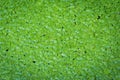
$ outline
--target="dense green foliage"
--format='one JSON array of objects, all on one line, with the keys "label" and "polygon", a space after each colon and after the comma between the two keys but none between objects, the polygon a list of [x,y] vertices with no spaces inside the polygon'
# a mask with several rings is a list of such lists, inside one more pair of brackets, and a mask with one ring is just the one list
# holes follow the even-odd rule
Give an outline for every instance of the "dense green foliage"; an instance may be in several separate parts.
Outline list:
[{"label": "dense green foliage", "polygon": [[118,0],[0,0],[0,80],[119,80],[120,78],[120,41],[120,1]]}]

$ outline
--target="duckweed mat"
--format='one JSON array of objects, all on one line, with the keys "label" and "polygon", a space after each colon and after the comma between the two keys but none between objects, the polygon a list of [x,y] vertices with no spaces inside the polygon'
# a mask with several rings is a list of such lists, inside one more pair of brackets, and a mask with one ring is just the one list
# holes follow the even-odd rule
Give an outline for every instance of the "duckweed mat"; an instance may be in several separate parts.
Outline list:
[{"label": "duckweed mat", "polygon": [[0,0],[0,80],[119,80],[120,78],[120,0]]}]

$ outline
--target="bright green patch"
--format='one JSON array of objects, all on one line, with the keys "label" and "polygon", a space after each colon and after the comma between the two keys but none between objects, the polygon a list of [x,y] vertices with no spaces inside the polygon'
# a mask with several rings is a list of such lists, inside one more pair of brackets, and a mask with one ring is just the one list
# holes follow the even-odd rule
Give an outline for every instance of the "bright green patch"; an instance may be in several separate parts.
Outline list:
[{"label": "bright green patch", "polygon": [[119,80],[120,78],[120,54],[119,56],[120,50],[120,34],[119,36],[120,30],[120,0],[1,0],[0,3],[0,80]]}]

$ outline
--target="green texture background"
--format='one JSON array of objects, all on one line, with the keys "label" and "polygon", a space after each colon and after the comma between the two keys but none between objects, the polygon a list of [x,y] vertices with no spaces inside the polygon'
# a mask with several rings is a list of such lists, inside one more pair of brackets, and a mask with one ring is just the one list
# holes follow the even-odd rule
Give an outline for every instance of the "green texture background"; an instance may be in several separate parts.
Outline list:
[{"label": "green texture background", "polygon": [[120,78],[120,0],[0,0],[0,80],[119,80]]}]

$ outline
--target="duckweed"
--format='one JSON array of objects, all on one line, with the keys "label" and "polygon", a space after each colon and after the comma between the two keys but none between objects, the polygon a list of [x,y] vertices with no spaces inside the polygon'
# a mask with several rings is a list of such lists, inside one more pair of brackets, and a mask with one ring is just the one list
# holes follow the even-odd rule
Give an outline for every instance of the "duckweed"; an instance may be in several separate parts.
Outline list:
[{"label": "duckweed", "polygon": [[0,0],[0,80],[119,80],[120,78],[120,54],[119,56],[120,50],[120,34],[119,36],[120,30],[120,1],[118,0]]}]

